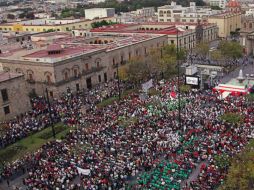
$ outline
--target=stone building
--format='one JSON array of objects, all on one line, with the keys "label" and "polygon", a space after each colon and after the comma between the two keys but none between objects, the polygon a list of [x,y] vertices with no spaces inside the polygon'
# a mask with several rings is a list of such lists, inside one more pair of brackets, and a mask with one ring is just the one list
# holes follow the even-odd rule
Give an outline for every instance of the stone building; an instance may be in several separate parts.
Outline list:
[{"label": "stone building", "polygon": [[[92,29],[91,32],[96,34],[105,33],[119,34],[128,33],[136,33],[163,34],[167,35],[168,39],[168,44],[176,44],[178,35],[178,43],[180,47],[189,50],[196,46],[197,41],[196,40],[197,30],[198,23],[175,22],[146,22],[141,24],[118,24],[106,27],[103,27]],[[218,35],[218,28],[216,24],[204,23],[199,23],[199,25],[202,29],[202,31],[198,30],[199,34],[202,33],[200,40],[209,42],[217,39]]]},{"label": "stone building", "polygon": [[[86,37],[76,37],[66,36],[61,33],[61,35],[57,35],[57,33],[47,33],[38,35],[40,40],[35,42],[32,49],[21,49],[11,52],[13,51],[2,52],[0,55],[0,62],[4,70],[13,72],[22,73],[25,75],[25,79],[29,82],[29,91],[34,91],[39,95],[45,94],[45,88],[49,88],[49,93],[51,97],[59,96],[69,88],[74,91],[92,88],[94,85],[105,82],[116,77],[116,64],[123,64],[131,58],[135,56],[145,56],[149,49],[154,48],[160,48],[167,43],[167,36],[162,34],[129,34],[115,35],[111,34],[93,35],[91,34]],[[38,39],[34,35],[32,39]]]},{"label": "stone building", "polygon": [[219,29],[218,36],[221,38],[225,38],[230,37],[231,33],[231,32],[235,32],[236,30],[241,28],[241,17],[242,13],[240,12],[226,12],[211,16],[208,18],[208,22],[211,23],[217,24],[217,25]]},{"label": "stone building", "polygon": [[26,112],[31,108],[31,106],[28,94],[27,85],[23,74],[18,73],[2,72],[0,74],[0,95],[1,93],[0,102],[0,121],[8,120],[16,116]]},{"label": "stone building", "polygon": [[254,16],[252,15],[248,15],[250,16],[243,16],[241,20],[242,20],[242,25],[240,33],[240,43],[243,47],[244,48],[244,52],[248,55],[253,55],[254,51]]}]

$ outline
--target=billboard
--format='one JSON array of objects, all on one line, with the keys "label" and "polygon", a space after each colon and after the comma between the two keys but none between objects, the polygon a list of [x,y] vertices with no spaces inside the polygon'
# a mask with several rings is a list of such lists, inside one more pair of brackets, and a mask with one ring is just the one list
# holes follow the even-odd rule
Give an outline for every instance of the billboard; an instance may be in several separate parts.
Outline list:
[{"label": "billboard", "polygon": [[199,78],[198,77],[190,76],[186,76],[185,81],[185,82],[187,85],[191,85],[198,86],[199,84]]}]

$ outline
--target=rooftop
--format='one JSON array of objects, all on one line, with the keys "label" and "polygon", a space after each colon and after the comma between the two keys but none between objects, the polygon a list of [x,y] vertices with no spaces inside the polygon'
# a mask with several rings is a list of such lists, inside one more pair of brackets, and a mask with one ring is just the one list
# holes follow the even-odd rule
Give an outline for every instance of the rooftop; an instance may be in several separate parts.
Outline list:
[{"label": "rooftop", "polygon": [[17,78],[23,76],[23,74],[19,73],[4,72],[0,72],[0,83],[6,81],[11,80],[9,79]]},{"label": "rooftop", "polygon": [[[162,35],[146,34],[124,34],[120,36],[115,34],[110,35],[109,34],[105,35],[101,35],[86,37],[87,38],[81,37],[71,37],[65,38],[58,40],[48,41],[41,46],[37,42],[28,47],[20,47],[12,48],[2,52],[0,55],[0,60],[14,60],[27,61],[47,63],[52,63],[75,57],[82,55],[88,54],[101,51],[109,51],[126,46],[132,45],[140,42],[159,37]],[[100,43],[106,41],[108,43]]]},{"label": "rooftop", "polygon": [[[134,24],[116,24],[109,26],[105,26],[97,28],[92,29],[89,31],[94,32],[104,32],[123,33],[134,33],[157,34],[174,35],[183,33],[185,32],[181,30],[176,27],[177,24],[175,23],[166,23],[150,22],[152,23]],[[158,28],[153,29],[148,27],[153,25],[158,25]]]}]

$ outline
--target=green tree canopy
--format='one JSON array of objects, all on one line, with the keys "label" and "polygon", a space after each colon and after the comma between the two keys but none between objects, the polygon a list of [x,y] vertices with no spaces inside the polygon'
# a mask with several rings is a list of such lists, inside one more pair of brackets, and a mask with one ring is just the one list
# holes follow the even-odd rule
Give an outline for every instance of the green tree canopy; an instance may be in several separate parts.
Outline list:
[{"label": "green tree canopy", "polygon": [[228,41],[224,40],[225,41],[221,41],[218,47],[221,52],[221,53],[225,58],[229,59],[231,59],[229,58],[234,59],[242,57],[243,53],[243,49],[241,45],[237,42],[232,41]]},{"label": "green tree canopy", "polygon": [[203,56],[207,56],[209,52],[209,44],[205,42],[200,42],[202,43],[197,44],[195,49],[198,54]]}]

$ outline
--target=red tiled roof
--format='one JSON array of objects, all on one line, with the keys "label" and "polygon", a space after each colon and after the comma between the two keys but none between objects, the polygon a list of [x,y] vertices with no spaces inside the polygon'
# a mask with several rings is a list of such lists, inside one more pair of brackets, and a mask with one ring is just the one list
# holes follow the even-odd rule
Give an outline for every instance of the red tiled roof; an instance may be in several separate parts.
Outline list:
[{"label": "red tiled roof", "polygon": [[74,45],[76,46],[70,46],[62,49],[61,53],[55,54],[48,54],[48,49],[38,51],[24,56],[22,57],[26,58],[59,58],[63,57],[77,54],[81,53],[85,53],[86,52],[99,50],[104,48],[92,45],[88,45],[80,46]]}]

